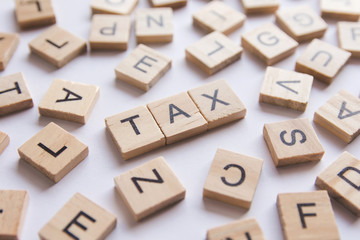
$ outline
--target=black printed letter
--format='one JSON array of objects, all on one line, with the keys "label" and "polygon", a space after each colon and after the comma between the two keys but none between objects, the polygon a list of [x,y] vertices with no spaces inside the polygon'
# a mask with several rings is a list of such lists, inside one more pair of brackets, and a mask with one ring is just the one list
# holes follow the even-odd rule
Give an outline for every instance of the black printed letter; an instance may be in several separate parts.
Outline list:
[{"label": "black printed letter", "polygon": [[304,26],[311,26],[313,23],[313,18],[309,15],[305,13],[299,13],[295,15],[294,14],[293,19],[301,25]]},{"label": "black printed letter", "polygon": [[303,213],[302,207],[309,207],[317,205],[314,203],[300,203],[298,204],[297,205],[297,206],[300,217],[302,225],[302,228],[307,228],[305,220],[305,217],[315,217],[316,215],[316,213]]},{"label": "black printed letter", "polygon": [[115,35],[116,31],[117,23],[115,22],[112,27],[104,27],[100,29],[100,33],[103,35]]},{"label": "black printed letter", "polygon": [[289,87],[284,84],[287,83],[301,83],[301,81],[299,80],[295,80],[291,81],[277,81],[276,84],[281,85],[279,86],[283,87],[288,90],[296,94],[298,94],[298,92]]},{"label": "black printed letter", "polygon": [[65,146],[64,146],[59,150],[56,152],[53,151],[40,142],[38,145],[38,146],[47,152],[51,155],[56,158],[58,156],[64,151],[68,148]]},{"label": "black printed letter", "polygon": [[229,183],[226,179],[225,177],[221,177],[222,182],[226,185],[229,186],[233,186],[231,187],[237,186],[243,183],[245,179],[246,176],[244,168],[239,165],[235,164],[229,164],[224,167],[224,170],[227,170],[232,167],[239,169],[241,173],[241,176],[238,182],[233,183]]},{"label": "black printed letter", "polygon": [[210,56],[219,51],[223,48],[225,47],[222,45],[222,44],[215,40],[215,42],[218,46],[216,49],[209,53],[208,52],[208,56]]},{"label": "black printed letter", "polygon": [[87,229],[87,227],[82,224],[83,223],[78,222],[78,217],[79,219],[82,215],[83,216],[92,222],[96,222],[96,220],[84,212],[82,211],[80,211],[71,221],[63,230],[63,232],[64,232],[71,237],[76,240],[79,240],[79,238],[73,234],[73,233],[69,231],[69,229],[73,224],[77,226],[83,230],[86,231]]},{"label": "black printed letter", "polygon": [[147,73],[147,71],[139,67],[139,66],[141,63],[147,66],[151,67],[152,65],[144,61],[147,59],[148,59],[154,62],[157,62],[157,60],[151,57],[145,55],[145,56],[140,59],[133,67],[145,73]]},{"label": "black printed letter", "polygon": [[321,54],[323,54],[327,56],[327,59],[323,65],[325,67],[327,66],[332,59],[332,55],[328,52],[321,50],[317,52],[311,59],[311,61],[313,61]]},{"label": "black printed letter", "polygon": [[163,17],[161,14],[159,17],[159,21],[156,20],[156,19],[149,15],[147,15],[147,27],[150,28],[151,26],[151,21],[152,21],[159,26],[162,27],[164,26],[163,21]]},{"label": "black printed letter", "polygon": [[[65,88],[62,89],[66,92],[67,92],[67,94],[65,98],[64,99],[60,99],[56,100],[56,102],[60,102],[73,101],[81,100],[82,98],[81,96]],[[71,95],[75,96],[72,98],[70,98],[70,94]]]},{"label": "black printed letter", "polygon": [[279,39],[275,36],[270,36],[264,40],[263,37],[264,35],[266,38],[266,35],[271,35],[271,33],[269,32],[264,32],[260,33],[257,37],[258,41],[262,44],[266,46],[272,46],[276,45],[279,41]]},{"label": "black printed letter", "polygon": [[134,121],[134,119],[139,118],[139,115],[136,115],[132,116],[128,118],[124,119],[120,121],[121,123],[130,122],[131,125],[133,129],[136,134],[136,135],[140,135],[141,134],[136,125]]},{"label": "black printed letter", "polygon": [[214,93],[213,97],[210,96],[206,94],[205,94],[200,95],[202,96],[213,100],[212,101],[211,111],[215,110],[216,102],[218,102],[224,105],[230,105],[230,104],[224,101],[217,99],[218,91],[218,90],[217,88],[214,92]]},{"label": "black printed letter", "polygon": [[157,179],[140,178],[136,177],[132,177],[131,179],[135,185],[137,189],[140,193],[143,193],[143,191],[139,184],[138,185],[138,181],[141,181],[155,183],[162,183],[164,182],[160,175],[159,174],[156,169],[154,169],[152,170],[155,175]]},{"label": "black printed letter", "polygon": [[[338,115],[338,118],[342,120],[346,118],[351,117],[360,113],[360,111],[357,111],[353,112],[346,108],[347,101],[343,101],[342,104],[341,108]],[[344,115],[345,110],[348,114]]]},{"label": "black printed letter", "polygon": [[345,168],[338,173],[337,175],[341,178],[346,182],[356,189],[356,190],[360,191],[360,185],[357,185],[353,183],[353,182],[343,175],[348,171],[350,171],[350,170],[355,172],[359,174],[360,176],[360,170],[356,168],[352,167],[347,167]]},{"label": "black printed letter", "polygon": [[288,132],[285,130],[280,133],[280,138],[283,143],[288,146],[293,146],[296,142],[296,138],[295,134],[298,133],[301,135],[302,139],[301,138],[300,143],[302,143],[306,142],[307,139],[305,133],[302,131],[298,129],[296,129],[291,132],[291,142],[287,142],[284,137],[284,135]]},{"label": "black printed letter", "polygon": [[68,41],[64,42],[62,45],[58,45],[50,40],[48,39],[46,39],[47,42],[59,49],[63,47],[67,44],[68,44]]},{"label": "black printed letter", "polygon": [[18,82],[16,82],[14,83],[15,87],[16,88],[9,89],[2,91],[0,91],[0,95],[1,94],[12,91],[16,90],[18,94],[21,94],[22,93],[20,88]]},{"label": "black printed letter", "polygon": [[352,36],[353,40],[356,41],[359,36],[360,38],[360,28],[358,27],[356,28],[351,28]]},{"label": "black printed letter", "polygon": [[[173,104],[169,104],[169,110],[170,122],[171,124],[174,123],[174,117],[179,115],[183,115],[187,118],[188,118],[192,117],[187,113],[182,110],[175,105]],[[178,111],[175,115],[173,112],[173,108],[177,110]]]}]

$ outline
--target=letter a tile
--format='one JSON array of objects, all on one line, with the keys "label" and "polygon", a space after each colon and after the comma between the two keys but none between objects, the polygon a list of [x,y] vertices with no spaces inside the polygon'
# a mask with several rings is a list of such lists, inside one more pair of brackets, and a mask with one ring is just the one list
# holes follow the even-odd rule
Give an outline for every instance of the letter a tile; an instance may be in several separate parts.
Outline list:
[{"label": "letter a tile", "polygon": [[248,209],[250,208],[261,173],[263,163],[262,159],[255,158],[244,155],[221,149],[218,149],[206,180],[203,191],[203,196],[220,201]]},{"label": "letter a tile", "polygon": [[246,13],[247,14],[261,14],[272,13],[276,11],[279,8],[280,2],[279,0],[241,0],[241,2],[243,6]]},{"label": "letter a tile", "polygon": [[320,125],[347,143],[352,142],[360,133],[360,99],[345,90],[341,90],[331,98],[322,106],[315,112],[314,117],[314,122]]},{"label": "letter a tile", "polygon": [[307,119],[294,119],[288,121],[266,124],[264,125],[263,132],[264,138],[269,150],[275,165],[277,167],[299,163],[313,161],[320,161],[324,153],[324,150],[309,120]]},{"label": "letter a tile", "polygon": [[242,51],[242,48],[236,44],[230,39],[223,34],[219,32],[212,32],[193,44],[186,48],[186,58],[195,64],[201,69],[209,75],[211,75],[219,71],[234,62],[240,59]]},{"label": "letter a tile", "polygon": [[18,34],[10,33],[1,33],[0,31],[0,71],[6,70],[5,69],[10,60],[14,54],[19,44],[19,38]]},{"label": "letter a tile", "polygon": [[338,40],[340,48],[345,50],[351,53],[353,57],[360,58],[360,23],[356,22],[357,23],[349,22],[338,22],[337,26],[338,30]]},{"label": "letter a tile", "polygon": [[279,194],[277,198],[277,206],[282,226],[283,233],[285,240],[303,239],[312,240],[328,239],[329,240],[341,240],[329,197],[327,191],[316,191],[314,192],[292,193],[287,193]]},{"label": "letter a tile", "polygon": [[136,220],[138,221],[160,210],[185,198],[185,189],[179,181],[166,162],[164,158],[159,157],[114,178],[115,186],[118,192]]},{"label": "letter a tile", "polygon": [[348,152],[343,152],[340,157],[318,176],[315,183],[317,187],[323,190],[327,190],[330,196],[332,197],[340,203],[346,208],[359,217],[360,217],[360,175],[360,160],[356,158]]},{"label": "letter a tile", "polygon": [[55,215],[39,232],[39,236],[41,240],[55,239],[70,240],[76,239],[99,240],[105,239],[112,232],[116,225],[116,218],[114,215],[95,203],[78,193],[76,193]]},{"label": "letter a tile", "polygon": [[0,155],[3,152],[8,145],[10,140],[9,136],[5,133],[0,131]]},{"label": "letter a tile", "polygon": [[88,156],[88,147],[63,129],[54,123],[50,123],[21,146],[18,150],[18,152],[21,158],[29,163],[54,182],[58,182],[84,159]]},{"label": "letter a tile", "polygon": [[94,14],[109,14],[126,15],[130,14],[133,10],[138,2],[138,0],[93,0],[90,5],[92,10],[93,15]]},{"label": "letter a tile", "polygon": [[320,0],[320,4],[321,16],[326,17],[338,20],[351,21],[358,21],[360,16],[360,2],[357,0]]},{"label": "letter a tile", "polygon": [[43,26],[54,24],[56,20],[55,14],[52,5],[51,0],[15,0],[15,12],[19,27],[23,29],[34,27],[38,27]]}]

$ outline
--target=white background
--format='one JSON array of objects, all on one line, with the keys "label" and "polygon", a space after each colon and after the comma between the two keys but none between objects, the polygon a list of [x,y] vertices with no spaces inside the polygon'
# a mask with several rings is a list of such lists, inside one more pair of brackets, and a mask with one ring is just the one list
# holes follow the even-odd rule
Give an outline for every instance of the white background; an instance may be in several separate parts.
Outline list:
[{"label": "white background", "polygon": [[[115,79],[114,67],[135,48],[136,44],[133,28],[128,50],[124,52],[89,52],[82,55],[59,70],[28,51],[28,43],[47,28],[22,31],[17,26],[14,11],[14,4],[12,0],[0,0],[0,32],[18,32],[21,38],[19,46],[5,71],[0,73],[0,77],[21,71],[24,73],[35,106],[31,109],[0,118],[0,130],[7,133],[11,139],[10,144],[0,157],[0,189],[26,189],[30,195],[30,202],[22,235],[24,239],[37,239],[37,231],[78,191],[117,216],[117,226],[107,239],[205,239],[207,229],[229,223],[235,220],[255,217],[261,226],[266,238],[278,240],[283,238],[276,206],[277,193],[311,191],[315,190],[314,183],[317,175],[336,159],[345,150],[360,158],[360,137],[348,145],[318,125],[313,125],[325,150],[323,160],[317,163],[308,163],[281,168],[275,167],[263,138],[262,131],[264,123],[307,117],[312,121],[314,112],[332,96],[342,88],[359,97],[359,60],[351,59],[329,87],[318,81],[314,81],[307,110],[303,113],[265,104],[258,104],[259,93],[266,66],[249,52],[244,51],[240,60],[212,76],[208,76],[191,63],[185,60],[185,48],[206,34],[192,25],[192,13],[206,4],[205,0],[190,0],[186,7],[174,11],[175,32],[173,43],[149,45],[172,58],[172,69],[147,93]],[[105,128],[104,119],[118,113],[204,84],[224,77],[248,109],[245,119],[219,128],[206,133],[151,152],[125,162],[121,157]],[[113,178],[158,156],[164,156],[167,161],[187,190],[186,198],[177,204],[137,224],[114,188]],[[263,159],[263,169],[252,206],[249,211],[216,201],[202,198],[202,188],[215,153],[219,147]],[[58,183],[54,184],[39,172],[18,157],[17,149],[52,120],[89,146],[89,156]],[[37,106],[55,77],[100,86],[100,97],[86,125],[82,125],[65,121],[39,116]],[[90,0],[53,0],[58,25],[83,38],[88,39],[91,23]],[[342,240],[359,239],[360,220],[336,202],[331,201]],[[243,27],[228,36],[239,45],[241,34],[267,22],[274,22],[274,15],[249,16]],[[294,69],[296,59],[304,50],[308,43],[299,45],[296,53],[274,66],[290,70]],[[281,8],[304,4],[312,6],[315,11],[320,13],[318,1],[310,0],[283,0]],[[337,46],[335,21],[327,20],[329,27],[323,39]],[[244,13],[239,0],[223,0],[227,4]],[[150,7],[148,0],[140,0],[137,9]]]}]

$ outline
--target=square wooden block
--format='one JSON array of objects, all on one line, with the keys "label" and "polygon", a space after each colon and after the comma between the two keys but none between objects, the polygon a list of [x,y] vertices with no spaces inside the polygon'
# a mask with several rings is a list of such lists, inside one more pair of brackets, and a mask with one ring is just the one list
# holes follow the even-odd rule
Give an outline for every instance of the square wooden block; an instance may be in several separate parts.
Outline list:
[{"label": "square wooden block", "polygon": [[4,70],[14,54],[19,44],[19,35],[14,33],[1,33],[0,31],[0,71]]},{"label": "square wooden block", "polygon": [[207,122],[204,118],[195,104],[191,99],[188,94],[184,92],[179,94],[168,97],[151,103],[147,105],[149,109],[166,138],[166,144],[170,144],[192,136],[197,135],[206,131],[207,129]]},{"label": "square wooden block", "polygon": [[137,0],[93,0],[90,5],[92,10],[93,15],[94,14],[108,14],[125,15],[129,15],[133,10],[139,1]]},{"label": "square wooden block", "polygon": [[14,240],[21,239],[21,234],[22,228],[24,224],[29,200],[29,195],[27,191],[21,190],[0,190],[0,239],[9,240]]},{"label": "square wooden block", "polygon": [[218,149],[216,153],[203,189],[203,196],[220,201],[248,209],[250,208],[261,173],[263,163],[262,159],[247,156],[222,149]]},{"label": "square wooden block", "polygon": [[6,76],[0,78],[0,116],[6,115],[10,113],[26,109],[33,107],[33,101],[31,97],[24,78],[23,73],[17,73]]},{"label": "square wooden block", "polygon": [[9,144],[10,140],[9,136],[5,133],[0,131],[0,155],[3,152],[8,145]]},{"label": "square wooden block", "polygon": [[360,16],[360,2],[357,0],[320,0],[320,5],[321,15],[324,17],[332,18],[337,20],[352,21],[358,21]]},{"label": "square wooden block", "polygon": [[295,69],[296,71],[306,73],[314,76],[314,78],[327,84],[330,84],[349,59],[352,54],[328,43],[317,39],[314,39],[307,47],[300,57],[297,59]]},{"label": "square wooden block", "polygon": [[168,7],[177,8],[186,6],[187,2],[187,0],[151,0],[151,3],[153,7]]},{"label": "square wooden block", "polygon": [[114,178],[115,186],[118,192],[136,220],[138,221],[158,211],[183,199],[184,199],[186,190],[175,175],[166,162],[164,158],[159,157]]},{"label": "square wooden block", "polygon": [[106,128],[109,132],[123,159],[126,160],[160,147],[165,146],[165,137],[146,106],[141,106],[136,108],[123,112],[105,119]]},{"label": "square wooden block", "polygon": [[246,114],[246,109],[244,105],[239,98],[227,83],[225,80],[218,80],[190,90],[189,89],[188,93],[208,123],[208,130],[225,124],[230,122],[244,118]]},{"label": "square wooden block", "polygon": [[148,91],[171,67],[171,59],[159,52],[153,49],[142,44],[140,44],[126,57],[123,60],[115,69],[115,73],[117,78],[134,86],[144,91]]},{"label": "square wooden block", "polygon": [[45,95],[41,101],[38,107],[40,115],[44,116],[57,118],[75,122],[85,124],[89,117],[91,112],[94,107],[99,95],[99,88],[98,86],[74,82],[64,80],[60,79],[55,79],[52,83]]},{"label": "square wooden block", "polygon": [[91,33],[90,31],[89,43],[91,50],[127,50],[129,40],[130,36],[131,22],[131,16],[122,16],[107,14],[97,14],[92,17]]},{"label": "square wooden block", "polygon": [[267,67],[263,83],[261,89],[260,93],[259,102],[268,103],[304,112],[306,109],[309,99],[313,81],[313,76],[306,74],[299,73],[295,72],[272,67]]},{"label": "square wooden block", "polygon": [[209,75],[211,75],[217,72],[241,58],[242,48],[235,43],[230,39],[223,34],[215,31],[209,34],[202,38],[198,41],[191,45],[186,48],[186,58],[190,61],[197,65],[198,67]]},{"label": "square wooden block", "polygon": [[244,48],[252,53],[263,61],[268,65],[272,65],[280,61],[294,53],[298,45],[298,43],[277,27],[271,23],[267,23],[253,30],[242,35],[241,40],[242,45]]},{"label": "square wooden block", "polygon": [[79,193],[76,193],[55,215],[45,226],[43,226],[39,232],[39,236],[41,240],[54,239],[85,239],[92,240],[105,239],[112,231],[116,225],[116,217],[111,213]]},{"label": "square wooden block", "polygon": [[56,23],[56,19],[54,11],[52,5],[51,0],[15,0],[15,12],[19,27],[23,29],[34,27],[37,27],[49,25]]},{"label": "square wooden block", "polygon": [[246,14],[262,14],[273,13],[279,8],[280,2],[279,0],[241,0],[241,2],[242,4]]},{"label": "square wooden block", "polygon": [[196,12],[192,16],[193,20],[193,24],[203,29],[207,32],[218,31],[224,34],[229,34],[242,26],[246,18],[245,15],[240,12],[235,10],[231,7],[220,1],[210,1],[207,5]]},{"label": "square wooden block", "polygon": [[223,239],[227,240],[231,239],[242,240],[265,240],[263,233],[258,223],[255,218],[249,218],[251,219],[240,220],[221,226],[210,229],[207,232],[207,240],[221,240]]},{"label": "square wooden block", "polygon": [[320,189],[327,190],[330,196],[332,197],[357,216],[360,217],[360,188],[359,184],[360,166],[360,160],[356,158],[348,152],[345,152],[334,162],[325,170],[317,176],[315,185]]},{"label": "square wooden block", "polygon": [[173,33],[174,29],[173,24],[173,12],[172,8],[151,8],[149,9],[141,9],[136,12],[135,25],[135,31],[136,39],[138,43],[163,43],[172,42],[173,38]]},{"label": "square wooden block", "polygon": [[29,45],[31,52],[36,54],[57,67],[60,68],[69,62],[82,53],[86,51],[86,41],[61,28],[57,26],[53,26],[41,34],[30,42]]},{"label": "square wooden block", "polygon": [[296,119],[280,122],[265,124],[263,130],[263,135],[275,165],[277,167],[305,162],[322,160],[321,159],[324,153],[324,150],[309,120],[305,118],[303,119]]},{"label": "square wooden block", "polygon": [[310,7],[306,5],[298,6],[277,11],[276,14],[276,21],[281,28],[289,35],[298,42],[302,42],[316,38],[321,38],[325,33],[327,29],[327,25],[325,21]]},{"label": "square wooden block", "polygon": [[292,193],[287,193],[279,194],[277,198],[277,207],[282,226],[283,233],[286,240],[300,239],[315,240],[323,239],[340,240],[340,236],[338,230],[331,204],[327,191],[316,191],[314,192]]},{"label": "square wooden block", "polygon": [[69,172],[83,160],[88,156],[88,147],[63,129],[54,123],[50,123],[26,142],[17,150],[21,158],[29,163],[54,182],[58,182]]},{"label": "square wooden block", "polygon": [[360,99],[345,90],[341,90],[331,98],[315,112],[314,117],[314,122],[320,125],[347,143],[352,142],[360,133]]},{"label": "square wooden block", "polygon": [[360,56],[360,23],[356,22],[357,23],[347,22],[338,22],[337,26],[339,47],[351,53],[353,58],[354,57],[359,58]]}]

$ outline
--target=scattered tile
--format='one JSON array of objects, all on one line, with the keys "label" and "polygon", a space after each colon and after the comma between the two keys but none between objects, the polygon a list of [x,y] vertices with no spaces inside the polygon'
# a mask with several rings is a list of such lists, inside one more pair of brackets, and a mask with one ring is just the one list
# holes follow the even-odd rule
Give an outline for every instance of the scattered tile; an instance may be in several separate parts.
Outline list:
[{"label": "scattered tile", "polygon": [[153,7],[167,7],[178,8],[183,7],[187,5],[187,0],[151,0],[151,3]]},{"label": "scattered tile", "polygon": [[0,33],[0,71],[6,70],[5,69],[15,52],[19,44],[19,35],[14,33]]},{"label": "scattered tile", "polygon": [[278,9],[280,5],[280,1],[278,0],[241,0],[241,2],[245,11],[246,14],[266,14],[273,13]]},{"label": "scattered tile", "polygon": [[320,0],[320,6],[321,14],[323,17],[332,18],[337,20],[352,21],[358,21],[360,16],[360,2],[357,0]]},{"label": "scattered tile", "polygon": [[8,145],[9,144],[10,140],[9,136],[5,133],[0,131],[0,155],[3,152]]},{"label": "scattered tile", "polygon": [[354,57],[359,58],[360,56],[360,23],[356,22],[338,22],[337,26],[338,32],[338,40],[340,48],[345,50],[351,53],[351,56]]},{"label": "scattered tile", "polygon": [[139,0],[120,0],[122,1],[116,0],[93,0],[90,5],[92,10],[93,15],[94,14],[110,14],[123,15],[127,15],[131,13],[137,4]]}]

